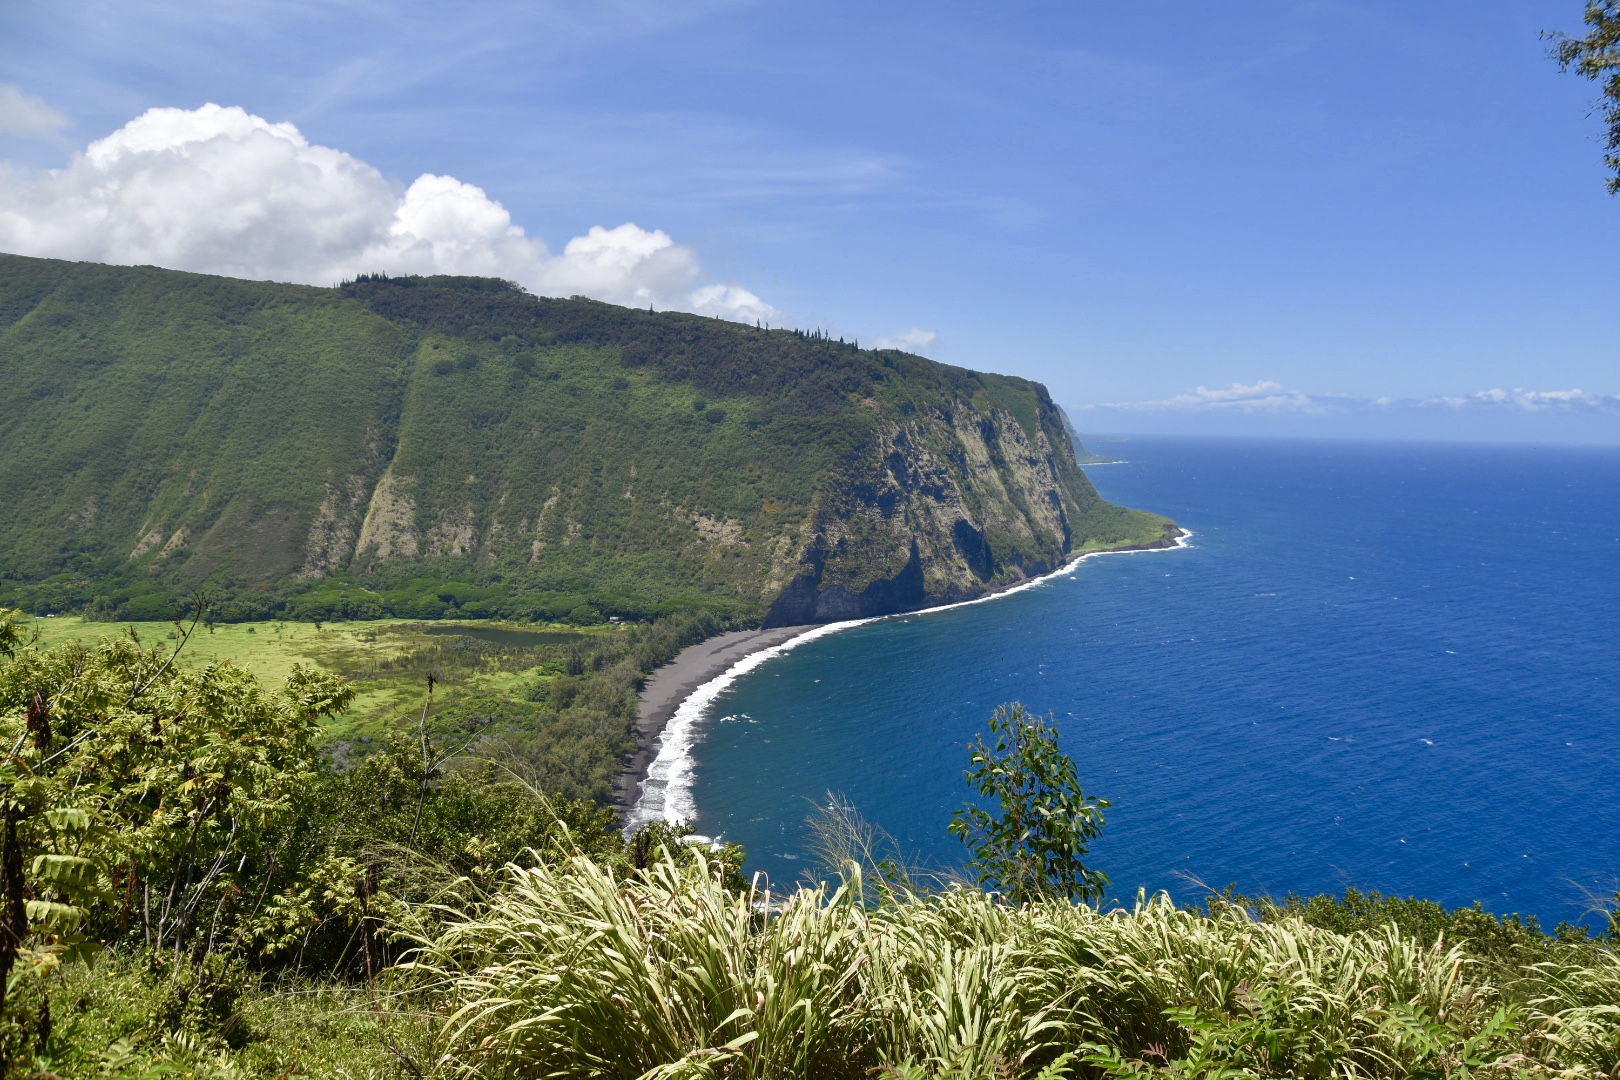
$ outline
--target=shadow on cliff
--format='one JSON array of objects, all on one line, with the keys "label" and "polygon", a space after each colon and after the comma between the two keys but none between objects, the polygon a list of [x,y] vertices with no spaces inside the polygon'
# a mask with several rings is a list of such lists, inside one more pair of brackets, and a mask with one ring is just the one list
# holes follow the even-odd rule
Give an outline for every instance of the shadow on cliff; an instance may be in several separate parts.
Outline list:
[{"label": "shadow on cliff", "polygon": [[899,573],[891,579],[875,581],[859,593],[852,593],[840,584],[821,589],[825,557],[819,550],[812,550],[805,558],[811,570],[794,579],[772,606],[763,624],[766,628],[841,621],[916,610],[929,604],[931,600],[926,591],[921,555],[917,542],[913,540],[908,561]]}]

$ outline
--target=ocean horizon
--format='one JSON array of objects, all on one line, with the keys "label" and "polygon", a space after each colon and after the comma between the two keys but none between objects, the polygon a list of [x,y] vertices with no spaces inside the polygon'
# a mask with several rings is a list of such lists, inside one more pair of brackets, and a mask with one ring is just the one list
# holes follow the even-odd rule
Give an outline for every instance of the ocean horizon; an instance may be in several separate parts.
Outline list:
[{"label": "ocean horizon", "polygon": [[688,704],[680,774],[666,796],[705,833],[745,844],[749,867],[782,888],[808,872],[806,817],[834,792],[895,837],[910,859],[946,871],[966,861],[944,826],[966,799],[966,748],[999,703],[1016,700],[1055,718],[1088,793],[1111,800],[1107,828],[1090,861],[1113,878],[1110,897],[1128,903],[1138,889],[1165,890],[1185,902],[1230,885],[1249,895],[1377,890],[1536,916],[1546,925],[1582,919],[1620,884],[1620,795],[1610,781],[1620,757],[1620,680],[1615,651],[1620,603],[1620,448],[1143,437],[1104,444],[1121,462],[1087,469],[1106,499],[1171,515],[1194,535],[1184,549],[1102,556],[987,601],[842,626],[755,658]]}]

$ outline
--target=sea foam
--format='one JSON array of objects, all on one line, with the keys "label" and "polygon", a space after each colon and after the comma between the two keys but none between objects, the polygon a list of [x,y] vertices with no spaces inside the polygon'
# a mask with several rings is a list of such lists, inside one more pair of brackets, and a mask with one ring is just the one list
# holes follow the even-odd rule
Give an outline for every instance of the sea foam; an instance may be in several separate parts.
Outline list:
[{"label": "sea foam", "polygon": [[1046,584],[1075,571],[1084,561],[1097,556],[1177,550],[1188,546],[1193,533],[1184,530],[1172,547],[1089,552],[1074,558],[1056,571],[974,599],[904,613],[831,623],[818,626],[783,642],[745,656],[716,677],[704,683],[683,700],[657,739],[655,756],[638,790],[638,798],[625,817],[624,828],[629,832],[658,819],[671,823],[696,819],[693,749],[701,737],[705,715],[716,699],[740,677],[801,644],[845,630],[881,620],[931,615],[995,600]]}]

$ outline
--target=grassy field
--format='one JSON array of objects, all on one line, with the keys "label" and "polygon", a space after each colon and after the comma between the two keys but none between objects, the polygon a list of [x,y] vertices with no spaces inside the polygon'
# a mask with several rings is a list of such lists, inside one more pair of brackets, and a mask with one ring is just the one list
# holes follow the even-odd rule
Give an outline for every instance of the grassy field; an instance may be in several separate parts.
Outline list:
[{"label": "grassy field", "polygon": [[[425,699],[427,674],[434,676],[436,717],[477,695],[515,703],[544,700],[550,684],[567,670],[570,654],[606,645],[627,632],[622,626],[515,625],[483,620],[472,622],[387,619],[314,624],[279,620],[199,626],[178,661],[189,668],[226,660],[253,673],[265,687],[278,687],[296,664],[312,665],[355,680],[359,688],[354,704],[328,727],[330,739],[367,746],[394,730],[415,724]],[[93,647],[98,641],[135,632],[143,643],[172,649],[178,642],[176,628],[169,622],[101,622],[73,616],[50,616],[30,621],[47,647],[73,641]]]}]

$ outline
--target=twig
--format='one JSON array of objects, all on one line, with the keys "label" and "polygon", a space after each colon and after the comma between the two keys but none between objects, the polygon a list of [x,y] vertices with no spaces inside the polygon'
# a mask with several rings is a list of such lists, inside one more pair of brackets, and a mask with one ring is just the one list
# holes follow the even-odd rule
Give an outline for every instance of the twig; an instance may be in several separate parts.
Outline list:
[{"label": "twig", "polygon": [[124,704],[126,708],[142,693],[153,685],[172,665],[194,633],[209,605],[207,597],[203,594],[198,594],[194,597],[195,603],[195,610],[189,627],[182,626],[182,616],[177,613],[174,624],[181,636],[175,648],[161,668],[144,684],[140,683],[139,667],[137,671],[136,686]]},{"label": "twig", "polygon": [[425,723],[431,704],[435,677],[430,673],[427,678],[428,687],[426,700],[419,721],[419,739],[421,748],[423,772],[419,784],[419,797],[407,846],[413,846],[418,831],[426,797],[429,777],[436,766],[430,766],[425,728]]},{"label": "twig", "polygon": [[[62,755],[68,752],[93,735],[97,733],[95,729],[87,729],[77,736],[68,744],[39,763],[39,768],[42,769]],[[78,782],[75,781],[75,788]]]}]

